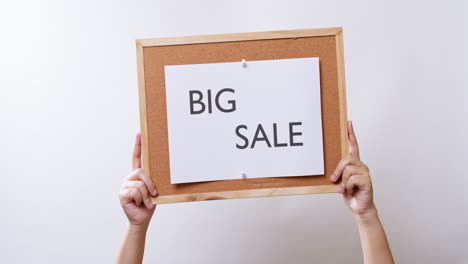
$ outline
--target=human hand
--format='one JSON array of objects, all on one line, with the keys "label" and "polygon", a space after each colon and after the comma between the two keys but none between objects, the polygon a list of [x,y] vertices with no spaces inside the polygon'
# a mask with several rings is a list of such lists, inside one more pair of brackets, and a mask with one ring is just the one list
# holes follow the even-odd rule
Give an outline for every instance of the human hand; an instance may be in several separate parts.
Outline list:
[{"label": "human hand", "polygon": [[132,158],[132,167],[133,171],[126,177],[124,178],[119,194],[120,203],[131,225],[148,225],[154,212],[156,205],[153,205],[151,201],[151,196],[157,196],[157,191],[151,179],[146,175],[141,167],[141,136],[139,132],[136,137]]},{"label": "human hand", "polygon": [[331,176],[331,181],[336,182],[341,178],[341,183],[338,192],[342,194],[345,202],[355,217],[359,217],[374,214],[376,210],[373,200],[373,189],[368,167],[360,160],[359,149],[353,126],[351,121],[348,121],[349,154],[349,155],[342,160],[340,162]]}]

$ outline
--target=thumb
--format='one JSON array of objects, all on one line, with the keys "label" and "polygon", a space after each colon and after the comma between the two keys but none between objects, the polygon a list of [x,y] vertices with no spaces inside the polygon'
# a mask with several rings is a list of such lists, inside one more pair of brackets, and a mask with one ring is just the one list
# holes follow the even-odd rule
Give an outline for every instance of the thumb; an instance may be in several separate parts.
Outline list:
[{"label": "thumb", "polygon": [[134,150],[133,148],[132,159],[132,169],[134,170],[140,168],[141,168],[141,134],[139,133],[138,132],[135,139]]},{"label": "thumb", "polygon": [[353,126],[352,121],[348,121],[347,126],[348,124],[348,130],[349,148],[349,152],[350,156],[355,158],[360,159],[359,148],[357,140],[355,135]]}]

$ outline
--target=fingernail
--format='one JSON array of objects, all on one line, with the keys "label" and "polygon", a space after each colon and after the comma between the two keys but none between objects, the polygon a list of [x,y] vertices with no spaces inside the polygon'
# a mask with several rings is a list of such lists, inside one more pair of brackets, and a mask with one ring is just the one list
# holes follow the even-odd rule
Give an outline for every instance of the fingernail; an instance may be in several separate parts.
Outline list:
[{"label": "fingernail", "polygon": [[153,195],[151,196],[156,196],[157,194],[157,193],[156,189],[153,189],[151,193]]},{"label": "fingernail", "polygon": [[338,190],[338,193],[342,194],[344,190],[344,187],[342,186],[340,186]]},{"label": "fingernail", "polygon": [[147,208],[150,209],[151,209],[153,205],[152,204],[150,200],[147,200],[145,203]]},{"label": "fingernail", "polygon": [[330,178],[331,181],[335,182],[336,181],[336,177],[333,173]]}]

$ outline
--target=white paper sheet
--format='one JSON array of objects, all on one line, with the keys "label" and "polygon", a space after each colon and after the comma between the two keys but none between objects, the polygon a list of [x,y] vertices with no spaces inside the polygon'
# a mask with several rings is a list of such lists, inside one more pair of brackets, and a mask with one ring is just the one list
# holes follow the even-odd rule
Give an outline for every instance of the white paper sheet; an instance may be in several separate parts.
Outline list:
[{"label": "white paper sheet", "polygon": [[[256,61],[248,61],[245,68],[241,62],[165,66],[166,93],[171,183],[183,183],[233,179],[250,178],[320,175],[324,173],[320,91],[319,58],[299,58],[291,59]],[[259,124],[261,124],[271,146],[269,147],[260,129],[253,149],[252,143]],[[301,134],[293,134],[293,144],[302,143],[302,146],[290,146],[290,122],[301,122],[292,125],[292,132]],[[224,88],[229,88],[218,96],[219,106],[227,112],[220,111],[216,105],[216,94]],[[281,147],[274,147],[273,123],[276,123],[277,143]],[[200,91],[203,97],[202,101],[205,105],[204,113],[199,113],[203,107],[198,102]],[[211,91],[212,106],[208,105],[208,90]],[[191,115],[190,91],[192,90],[193,110]],[[236,128],[244,124],[247,128],[239,128],[238,132],[243,138],[236,134]],[[235,111],[228,112],[232,109],[235,100]],[[245,138],[249,141],[247,146]]]}]

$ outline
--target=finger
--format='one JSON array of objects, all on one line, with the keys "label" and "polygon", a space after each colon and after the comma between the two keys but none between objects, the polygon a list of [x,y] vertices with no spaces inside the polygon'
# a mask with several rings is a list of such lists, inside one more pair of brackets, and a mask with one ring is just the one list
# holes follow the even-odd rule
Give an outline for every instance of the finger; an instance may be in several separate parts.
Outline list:
[{"label": "finger", "polygon": [[360,161],[354,157],[348,156],[346,157],[340,161],[335,170],[331,175],[330,179],[334,182],[338,181],[342,175],[343,172],[346,166],[351,165],[359,165],[360,163]]},{"label": "finger", "polygon": [[140,193],[137,189],[133,188],[124,188],[126,189],[121,189],[119,192],[119,196],[121,205],[123,205],[134,202],[137,206],[140,206],[142,201],[142,198]]},{"label": "finger", "polygon": [[369,190],[370,184],[370,182],[366,176],[367,175],[352,175],[347,182],[345,186],[347,194],[353,194],[354,190],[356,187],[360,190]]},{"label": "finger", "polygon": [[134,188],[138,190],[140,192],[142,199],[143,202],[148,209],[151,209],[153,206],[150,199],[148,191],[145,184],[141,181],[126,181],[122,186],[123,189],[128,188]]},{"label": "finger", "polygon": [[363,169],[361,167],[352,165],[347,165],[349,166],[346,166],[343,172],[342,177],[341,186],[344,187],[349,179],[354,175],[356,175],[364,173]]},{"label": "finger", "polygon": [[132,169],[134,170],[140,168],[141,168],[141,135],[142,134],[138,133],[136,135],[134,147],[132,155]]},{"label": "finger", "polygon": [[157,195],[157,191],[152,180],[144,173],[143,169],[139,168],[132,172],[126,179],[126,180],[133,181],[142,181],[145,183],[146,187],[153,197]]},{"label": "finger", "polygon": [[357,139],[355,135],[354,129],[353,126],[352,121],[348,121],[348,132],[349,146],[349,150],[350,156],[351,156],[357,159],[360,159],[359,149]]}]

